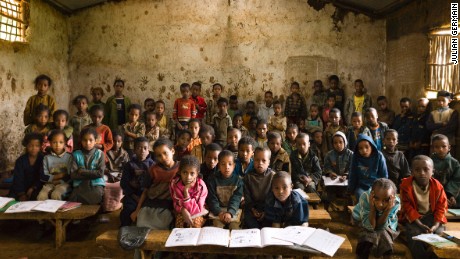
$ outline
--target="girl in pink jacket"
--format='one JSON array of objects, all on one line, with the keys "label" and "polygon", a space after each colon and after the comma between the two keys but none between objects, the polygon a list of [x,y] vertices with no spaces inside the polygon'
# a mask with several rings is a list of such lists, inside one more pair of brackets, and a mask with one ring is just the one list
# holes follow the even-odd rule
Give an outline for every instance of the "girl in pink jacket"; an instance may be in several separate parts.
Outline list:
[{"label": "girl in pink jacket", "polygon": [[207,188],[203,180],[199,176],[200,164],[197,158],[193,156],[184,156],[180,162],[179,173],[176,177],[172,179],[170,186],[170,190],[176,215],[176,219],[175,228],[181,228],[186,227],[199,228],[203,226],[205,222],[205,220],[203,216],[207,214],[207,210],[204,207],[205,202],[208,192]]}]

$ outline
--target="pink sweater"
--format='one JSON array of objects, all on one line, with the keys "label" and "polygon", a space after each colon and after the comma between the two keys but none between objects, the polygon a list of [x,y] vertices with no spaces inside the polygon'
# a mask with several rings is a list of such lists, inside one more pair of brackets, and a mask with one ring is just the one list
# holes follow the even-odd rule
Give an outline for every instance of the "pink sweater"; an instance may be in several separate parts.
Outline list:
[{"label": "pink sweater", "polygon": [[204,208],[205,201],[207,196],[208,192],[207,188],[204,182],[201,178],[197,178],[196,184],[189,189],[189,193],[190,199],[185,200],[183,195],[185,186],[183,184],[179,176],[175,176],[177,177],[173,178],[170,184],[170,190],[173,201],[174,208],[177,213],[180,213],[182,208],[185,208],[192,216],[200,213]]}]

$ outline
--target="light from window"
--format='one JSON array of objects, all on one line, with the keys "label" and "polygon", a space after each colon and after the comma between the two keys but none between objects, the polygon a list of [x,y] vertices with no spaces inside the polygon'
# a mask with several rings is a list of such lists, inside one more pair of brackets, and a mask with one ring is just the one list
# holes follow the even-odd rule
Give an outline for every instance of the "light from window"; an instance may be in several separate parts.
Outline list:
[{"label": "light from window", "polygon": [[427,85],[426,90],[436,91],[445,90],[455,94],[460,93],[460,67],[450,62],[451,50],[451,36],[445,30],[429,34],[429,54],[427,60]]},{"label": "light from window", "polygon": [[21,4],[21,0],[0,0],[0,39],[9,41],[14,42],[24,42],[24,36],[25,24],[24,22]]}]

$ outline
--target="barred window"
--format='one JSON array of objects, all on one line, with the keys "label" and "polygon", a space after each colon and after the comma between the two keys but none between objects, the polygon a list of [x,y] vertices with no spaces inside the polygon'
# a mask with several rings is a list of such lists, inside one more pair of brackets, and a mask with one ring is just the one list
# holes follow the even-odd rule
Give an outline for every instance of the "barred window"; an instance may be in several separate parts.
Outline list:
[{"label": "barred window", "polygon": [[28,15],[26,11],[28,10],[27,5],[27,1],[23,0],[0,0],[0,39],[13,42],[24,42],[25,38],[24,36],[27,23],[26,22],[26,18]]},{"label": "barred window", "polygon": [[450,62],[451,50],[451,39],[450,30],[444,30],[442,31],[438,31],[429,35],[429,53],[427,61],[427,90],[434,91],[446,90],[454,94],[460,93],[460,66]]}]

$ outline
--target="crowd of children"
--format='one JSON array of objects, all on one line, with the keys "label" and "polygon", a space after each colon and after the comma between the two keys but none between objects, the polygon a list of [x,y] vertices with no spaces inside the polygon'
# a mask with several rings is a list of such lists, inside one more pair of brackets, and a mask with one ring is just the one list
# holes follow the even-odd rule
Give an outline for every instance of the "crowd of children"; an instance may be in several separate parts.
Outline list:
[{"label": "crowd of children", "polygon": [[[155,229],[168,229],[172,227],[203,227],[208,211],[214,226],[236,228],[284,227],[291,225],[308,226],[308,202],[294,190],[295,187],[309,193],[321,193],[326,208],[339,197],[345,197],[348,191],[357,205],[353,212],[353,217],[363,229],[356,251],[360,258],[367,258],[373,249],[378,256],[391,256],[393,241],[399,233],[397,213],[401,208],[400,222],[406,225],[409,246],[415,257],[428,253],[423,245],[410,237],[422,233],[440,232],[446,222],[444,213],[448,207],[460,207],[460,163],[453,157],[459,114],[448,106],[452,96],[442,90],[437,95],[438,108],[431,111],[428,99],[423,98],[417,101],[416,111],[412,112],[410,99],[402,98],[400,102],[401,113],[396,115],[389,107],[387,97],[377,97],[377,108],[372,108],[372,100],[360,78],[354,82],[355,93],[347,99],[336,75],[329,76],[330,89],[325,90],[320,79],[314,82],[314,92],[309,110],[297,82],[291,84],[291,93],[283,103],[275,99],[271,90],[265,93],[264,103],[257,109],[256,102],[248,101],[243,111],[238,108],[238,96],[233,95],[228,99],[223,96],[224,86],[217,83],[212,86],[212,98],[206,101],[201,95],[201,82],[180,84],[181,97],[175,100],[170,119],[165,112],[168,108],[162,100],[145,99],[144,110],[124,95],[125,82],[117,78],[113,85],[115,94],[102,103],[103,88],[91,88],[92,101],[80,94],[72,101],[78,111],[71,117],[65,110],[57,110],[54,98],[47,93],[53,82],[47,75],[39,75],[35,81],[36,95],[29,98],[24,111],[25,136],[23,142],[25,153],[16,160],[10,196],[20,200],[66,199],[87,204],[100,204],[107,195],[103,189],[106,184],[115,183],[123,194],[120,218],[122,227],[134,224]],[[348,181],[348,187],[323,186],[323,176],[342,182]]]}]

